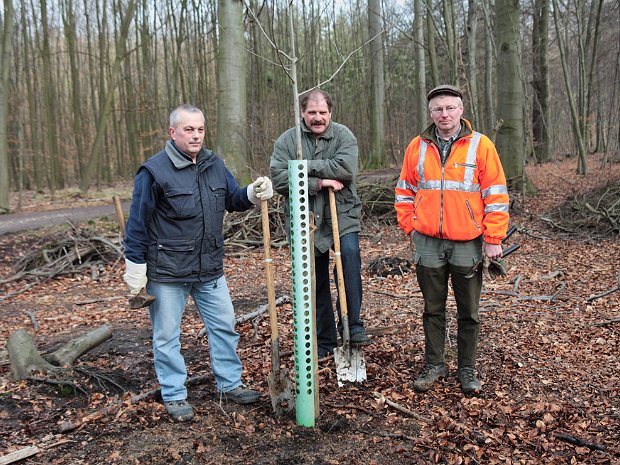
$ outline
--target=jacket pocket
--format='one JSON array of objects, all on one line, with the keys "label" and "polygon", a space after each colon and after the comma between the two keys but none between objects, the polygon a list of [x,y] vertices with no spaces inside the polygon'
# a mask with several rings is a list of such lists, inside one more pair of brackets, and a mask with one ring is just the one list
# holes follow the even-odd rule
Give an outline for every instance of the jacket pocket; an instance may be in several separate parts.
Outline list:
[{"label": "jacket pocket", "polygon": [[210,186],[211,193],[214,199],[215,211],[218,212],[223,212],[225,208],[226,202],[226,190],[224,186],[220,186],[214,185],[216,186]]},{"label": "jacket pocket", "polygon": [[170,188],[165,191],[165,196],[169,206],[169,208],[166,214],[169,218],[178,219],[183,219],[195,217],[199,214],[199,206],[198,206],[194,190],[190,188]]},{"label": "jacket pocket", "polygon": [[481,230],[480,225],[476,220],[475,215],[472,208],[470,203],[468,199],[465,202],[469,215],[471,221],[477,230]]},{"label": "jacket pocket", "polygon": [[156,267],[158,273],[168,275],[179,277],[191,275],[198,256],[195,252],[195,244],[194,239],[160,239],[157,244],[157,250]]}]

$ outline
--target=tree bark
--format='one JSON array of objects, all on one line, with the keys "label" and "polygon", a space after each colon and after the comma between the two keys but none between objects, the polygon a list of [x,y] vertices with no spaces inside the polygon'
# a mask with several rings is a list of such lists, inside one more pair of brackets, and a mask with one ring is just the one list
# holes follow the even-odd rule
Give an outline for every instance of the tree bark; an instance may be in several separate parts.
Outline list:
[{"label": "tree bark", "polygon": [[422,131],[426,125],[428,117],[428,108],[426,98],[427,89],[426,78],[426,65],[424,45],[424,0],[414,0],[414,37],[415,61],[414,63],[416,71],[416,87],[418,94],[416,101],[416,123],[417,127],[414,132],[418,133]]},{"label": "tree bark", "polygon": [[370,46],[371,89],[370,110],[370,149],[369,153],[368,166],[374,168],[384,166],[384,112],[385,94],[384,75],[383,42],[381,4],[381,0],[368,0],[368,7],[369,34]]},{"label": "tree bark", "polygon": [[524,119],[523,104],[524,98],[521,78],[522,74],[520,63],[518,46],[519,36],[519,0],[496,0],[496,9],[495,42],[498,50],[497,61],[497,76],[502,76],[502,79],[498,79],[497,87],[498,91],[497,100],[497,116],[503,123],[497,134],[496,146],[500,155],[509,186],[515,188],[520,188],[525,181],[523,168],[524,152]]},{"label": "tree bark", "polygon": [[12,0],[4,0],[3,24],[0,31],[1,35],[0,54],[0,212],[7,212],[10,210],[9,194],[9,168],[8,145],[8,112],[9,74],[11,55],[13,32],[13,5]]},{"label": "tree bark", "polygon": [[218,11],[220,40],[218,49],[217,60],[218,99],[217,112],[217,153],[225,159],[229,168],[241,183],[246,183],[251,179],[248,167],[248,158],[249,152],[247,136],[247,87],[246,83],[247,55],[244,36],[243,3],[239,0],[219,0],[219,6]]},{"label": "tree bark", "polygon": [[19,380],[27,379],[34,373],[50,374],[58,371],[60,367],[70,367],[80,356],[98,346],[112,337],[112,332],[109,326],[103,325],[87,334],[72,340],[62,347],[46,357],[42,357],[36,348],[33,341],[28,332],[22,329],[16,331],[11,334],[7,342],[7,347],[14,379]]},{"label": "tree bark", "polygon": [[549,130],[550,83],[549,78],[549,56],[548,52],[549,46],[549,0],[536,0],[534,7],[534,16],[532,36],[533,73],[532,84],[533,89],[532,120],[533,143],[535,158],[540,162],[546,162],[551,160],[551,136]]},{"label": "tree bark", "polygon": [[38,372],[49,373],[55,371],[57,368],[43,358],[37,350],[30,336],[27,331],[20,329],[11,334],[7,342],[7,348],[11,362],[12,373],[14,380],[18,381],[29,378],[32,373]]}]

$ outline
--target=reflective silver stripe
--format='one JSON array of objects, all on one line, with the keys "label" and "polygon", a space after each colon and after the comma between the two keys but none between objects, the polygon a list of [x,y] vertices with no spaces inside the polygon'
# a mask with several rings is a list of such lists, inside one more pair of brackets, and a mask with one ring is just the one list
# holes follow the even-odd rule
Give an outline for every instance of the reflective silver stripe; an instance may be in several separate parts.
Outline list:
[{"label": "reflective silver stripe", "polygon": [[419,153],[418,168],[418,173],[420,177],[420,182],[417,184],[421,185],[424,181],[425,179],[424,172],[424,166],[427,148],[427,143],[422,139],[421,138],[420,145]]},{"label": "reflective silver stripe", "polygon": [[395,203],[409,203],[413,204],[414,202],[415,197],[411,196],[407,196],[397,195],[395,197]]},{"label": "reflective silver stripe", "polygon": [[397,184],[396,187],[397,188],[410,190],[415,193],[418,189],[414,186],[410,184],[406,181],[402,179],[400,179]]},{"label": "reflective silver stripe", "polygon": [[[471,185],[473,181],[476,164],[476,157],[477,151],[482,134],[474,131],[473,136],[470,142],[467,154],[466,161],[465,171],[464,176],[464,182],[465,186]],[[468,188],[467,191],[471,191]]]},{"label": "reflective silver stripe", "polygon": [[[474,184],[470,183],[468,184],[456,181],[444,181],[443,189],[447,191],[472,192],[480,192],[480,188],[479,184]],[[418,188],[428,190],[441,190],[442,186],[440,181],[427,181],[423,183],[419,183]]]},{"label": "reflective silver stripe", "polygon": [[484,210],[485,214],[493,212],[508,212],[509,210],[509,204],[503,203],[498,203],[494,204],[486,205]]},{"label": "reflective silver stripe", "polygon": [[482,192],[482,198],[484,198],[490,195],[503,194],[508,194],[507,186],[503,185],[494,185],[489,187]]}]

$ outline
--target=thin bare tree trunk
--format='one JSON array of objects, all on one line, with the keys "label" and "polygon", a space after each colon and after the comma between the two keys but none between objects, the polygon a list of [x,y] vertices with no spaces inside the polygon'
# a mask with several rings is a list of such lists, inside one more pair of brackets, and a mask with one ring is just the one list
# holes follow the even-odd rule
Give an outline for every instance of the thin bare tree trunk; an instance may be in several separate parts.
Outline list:
[{"label": "thin bare tree trunk", "polygon": [[534,16],[532,36],[533,71],[532,84],[534,93],[533,98],[532,117],[533,146],[536,159],[540,162],[546,162],[551,160],[551,137],[549,125],[550,86],[549,77],[549,56],[548,52],[549,46],[549,0],[536,0],[534,7]]},{"label": "thin bare tree trunk", "polygon": [[13,5],[12,0],[4,0],[4,7],[2,28],[0,31],[1,35],[0,54],[0,212],[6,212],[10,211],[9,192],[8,131],[8,110],[9,76],[13,33]]},{"label": "thin bare tree trunk", "polygon": [[225,159],[229,168],[241,182],[249,181],[248,157],[249,153],[247,137],[247,89],[246,82],[247,56],[244,36],[243,5],[242,0],[219,0],[218,16],[219,14],[220,38],[217,61],[218,91],[217,120],[217,153]]},{"label": "thin bare tree trunk", "polygon": [[472,124],[476,127],[480,126],[480,107],[478,103],[478,90],[477,75],[479,67],[477,61],[477,49],[476,42],[478,19],[478,0],[469,0],[468,5],[468,11],[466,27],[467,33],[466,37],[468,58],[467,65],[467,74],[470,97],[470,105],[468,111]]},{"label": "thin bare tree trunk", "polygon": [[375,168],[380,167],[384,165],[384,110],[385,96],[383,48],[383,43],[381,5],[381,0],[368,0],[368,11],[370,50],[371,86],[370,111],[370,148],[368,162],[368,166]]},{"label": "thin bare tree trunk", "polygon": [[416,133],[421,132],[426,124],[428,116],[428,108],[425,97],[427,92],[426,75],[426,65],[424,45],[424,13],[425,9],[423,4],[424,0],[414,0],[414,36],[415,60],[414,64],[416,72],[416,87],[418,94],[416,100]]}]

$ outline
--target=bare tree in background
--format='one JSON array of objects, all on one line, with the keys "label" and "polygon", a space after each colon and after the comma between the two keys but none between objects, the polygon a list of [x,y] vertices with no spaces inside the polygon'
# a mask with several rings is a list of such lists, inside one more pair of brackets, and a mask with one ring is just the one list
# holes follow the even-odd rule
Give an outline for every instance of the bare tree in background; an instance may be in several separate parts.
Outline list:
[{"label": "bare tree in background", "polygon": [[426,76],[425,43],[424,45],[424,27],[425,9],[424,0],[414,0],[414,38],[415,60],[414,64],[416,72],[416,87],[418,94],[416,101],[416,108],[415,112],[416,120],[416,133],[422,131],[428,119],[428,109],[425,97],[427,91]]},{"label": "bare tree in background", "polygon": [[368,21],[369,27],[371,80],[370,117],[370,147],[367,166],[376,168],[384,165],[384,110],[385,94],[383,47],[381,4],[381,0],[368,0]]},{"label": "bare tree in background", "polygon": [[498,132],[495,144],[501,158],[509,186],[513,188],[519,188],[523,186],[525,173],[523,164],[525,147],[524,142],[524,116],[523,107],[524,95],[522,81],[522,72],[518,46],[519,40],[519,0],[496,0],[495,39],[497,47],[497,76],[501,76],[497,83],[497,117],[503,122]]},{"label": "bare tree in background", "polygon": [[10,210],[9,195],[9,185],[8,146],[7,133],[8,103],[9,73],[10,66],[13,31],[13,7],[12,0],[4,0],[4,8],[0,33],[2,40],[0,47],[0,152],[0,212],[6,212]]},{"label": "bare tree in background", "polygon": [[532,38],[533,70],[532,83],[533,91],[532,118],[533,146],[536,159],[540,162],[546,162],[551,160],[551,137],[549,131],[549,115],[550,91],[548,53],[549,45],[549,0],[535,0]]},{"label": "bare tree in background", "polygon": [[225,158],[228,167],[242,183],[250,179],[248,160],[249,153],[247,135],[247,93],[246,84],[247,54],[244,35],[244,3],[240,0],[219,0],[218,5],[219,32],[220,36],[218,47],[217,64],[218,99],[217,110],[217,139],[216,150],[218,154]]}]

